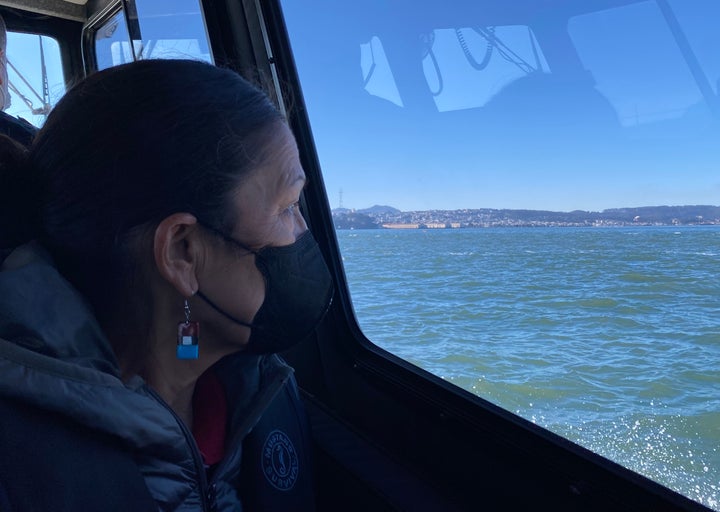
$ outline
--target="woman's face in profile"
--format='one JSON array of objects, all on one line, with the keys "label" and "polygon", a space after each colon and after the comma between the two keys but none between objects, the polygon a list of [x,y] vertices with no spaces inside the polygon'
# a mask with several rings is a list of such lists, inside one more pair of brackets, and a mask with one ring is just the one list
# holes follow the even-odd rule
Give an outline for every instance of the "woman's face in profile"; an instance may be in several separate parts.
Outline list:
[{"label": "woman's face in profile", "polygon": [[[244,179],[232,198],[237,221],[235,228],[229,235],[251,249],[257,251],[268,246],[283,246],[292,244],[308,228],[298,208],[299,198],[307,179],[301,166],[294,136],[284,123],[278,123],[269,140],[268,156],[262,164]],[[202,291],[230,314],[243,321],[250,323],[265,299],[265,284],[263,276],[255,264],[255,254],[231,249],[225,244],[214,244],[200,282]],[[249,339],[250,329],[214,315],[216,326],[208,325],[210,329],[218,328],[217,339],[243,344]]]},{"label": "woman's face in profile", "polygon": [[305,185],[306,177],[300,163],[295,139],[288,127],[283,123],[278,123],[269,143],[269,157],[243,181],[235,194],[234,201],[238,222],[231,236],[254,250],[258,250],[268,246],[282,246],[291,244],[308,229],[297,207],[300,195]]}]

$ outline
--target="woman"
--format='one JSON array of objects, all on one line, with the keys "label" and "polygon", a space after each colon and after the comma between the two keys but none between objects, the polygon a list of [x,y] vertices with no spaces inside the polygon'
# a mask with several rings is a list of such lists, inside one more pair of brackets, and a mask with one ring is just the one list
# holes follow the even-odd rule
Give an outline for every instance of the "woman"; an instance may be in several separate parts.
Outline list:
[{"label": "woman", "polygon": [[0,148],[0,246],[14,250],[3,260],[0,276],[0,433],[3,455],[0,465],[0,510],[296,510],[313,508],[310,463],[305,448],[307,432],[290,369],[274,353],[302,339],[316,326],[329,306],[333,290],[330,275],[297,207],[305,179],[292,133],[267,97],[234,73],[195,61],[142,61],[99,72],[70,90],[55,108],[27,153],[5,137]]}]

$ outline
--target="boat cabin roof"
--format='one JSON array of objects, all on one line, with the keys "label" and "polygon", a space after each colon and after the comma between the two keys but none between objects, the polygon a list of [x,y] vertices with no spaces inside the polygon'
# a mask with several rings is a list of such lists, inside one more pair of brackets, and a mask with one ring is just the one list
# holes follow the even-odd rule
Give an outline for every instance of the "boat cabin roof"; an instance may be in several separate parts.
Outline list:
[{"label": "boat cabin roof", "polygon": [[[534,0],[516,0],[510,3],[496,0],[451,0],[456,4],[465,4],[463,8],[448,9],[447,2],[435,0],[423,6],[423,10],[432,9],[434,2],[438,15],[437,20],[441,23],[450,26],[458,26],[467,21],[466,14],[480,20],[486,20],[499,25],[510,19],[517,21],[518,16],[532,19],[540,10],[547,12],[549,8],[569,15],[575,15],[623,5],[642,2],[646,0],[548,0],[541,2]],[[8,7],[45,15],[77,21],[84,22],[111,4],[116,4],[118,0],[0,0],[0,6]],[[377,0],[369,0],[362,3],[362,11],[371,16],[374,2],[385,11],[388,7],[386,2]],[[406,0],[395,3],[394,9],[410,13],[417,5],[414,0]],[[463,19],[448,19],[446,14],[464,12]]]}]

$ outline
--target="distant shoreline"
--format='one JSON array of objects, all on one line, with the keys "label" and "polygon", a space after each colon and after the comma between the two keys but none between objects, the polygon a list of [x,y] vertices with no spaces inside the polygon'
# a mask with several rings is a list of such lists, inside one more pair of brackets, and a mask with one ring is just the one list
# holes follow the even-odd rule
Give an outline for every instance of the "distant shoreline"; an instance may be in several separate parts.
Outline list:
[{"label": "distant shoreline", "polygon": [[453,227],[446,227],[415,225],[386,226],[362,227],[358,228],[354,227],[336,227],[337,230],[398,230],[402,231],[423,230],[442,230],[475,229],[510,228],[535,228],[539,229],[546,228],[595,228],[652,227],[703,227],[720,226],[720,222],[706,223],[690,224],[642,224],[638,223],[632,224],[608,224],[586,225],[560,224],[514,224],[472,225]]},{"label": "distant shoreline", "polygon": [[598,212],[579,211],[565,212],[557,212],[537,210],[488,209],[433,210],[404,212],[389,206],[376,206],[362,210],[336,209],[331,212],[336,229],[449,229],[503,227],[613,227],[636,226],[685,226],[720,225],[720,206],[702,205],[686,205],[684,206],[657,206],[609,209]]}]

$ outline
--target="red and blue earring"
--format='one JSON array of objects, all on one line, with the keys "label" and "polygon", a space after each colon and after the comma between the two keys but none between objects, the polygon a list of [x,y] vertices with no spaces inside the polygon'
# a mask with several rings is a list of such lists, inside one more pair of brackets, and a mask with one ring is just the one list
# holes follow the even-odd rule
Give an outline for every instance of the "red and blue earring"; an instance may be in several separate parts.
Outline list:
[{"label": "red and blue earring", "polygon": [[187,298],[185,301],[184,306],[185,316],[185,321],[178,324],[177,349],[176,355],[178,359],[190,360],[199,358],[199,322],[190,320],[191,314]]}]

